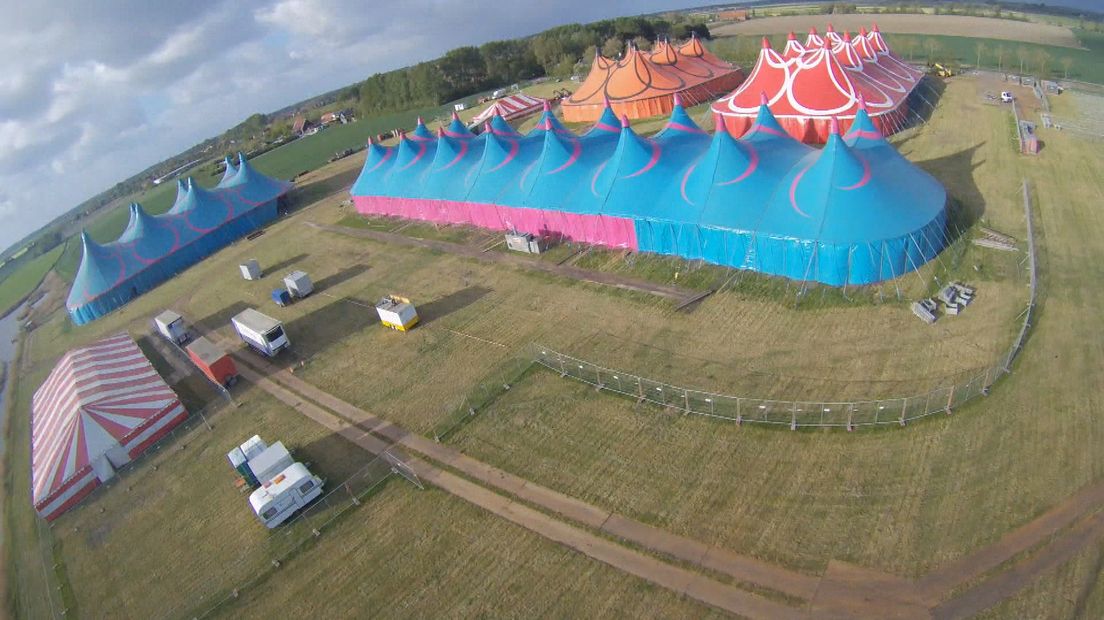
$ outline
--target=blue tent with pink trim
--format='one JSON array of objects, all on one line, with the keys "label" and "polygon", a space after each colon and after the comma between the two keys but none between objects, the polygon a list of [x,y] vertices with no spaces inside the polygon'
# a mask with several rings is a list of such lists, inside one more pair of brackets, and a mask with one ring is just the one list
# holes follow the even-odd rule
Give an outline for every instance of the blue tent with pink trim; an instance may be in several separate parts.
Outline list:
[{"label": "blue tent with pink trim", "polygon": [[725,131],[720,120],[712,134],[699,128],[678,102],[665,128],[654,137],[636,135],[627,119],[617,120],[608,106],[594,127],[579,136],[565,129],[547,106],[534,131],[521,136],[499,117],[493,117],[478,137],[450,124],[435,137],[422,125],[392,148],[370,143],[365,165],[351,192],[358,212],[556,236],[576,241],[687,258],[809,282],[839,286],[872,284],[911,272],[933,258],[946,244],[946,192],[939,182],[900,155],[882,137],[864,109],[858,112],[846,137],[840,135],[836,124],[824,149],[814,149],[789,137],[764,103],[752,127],[738,140]]},{"label": "blue tent with pink trim", "polygon": [[83,256],[67,300],[67,308],[74,323],[80,325],[94,320],[120,307],[227,245],[269,223],[277,217],[279,200],[291,189],[293,184],[271,178],[257,172],[240,153],[236,167],[227,157],[227,172],[217,188],[208,191],[190,179],[178,181],[176,200],[172,208],[163,215],[150,215],[138,204],[131,204],[129,224],[118,239],[106,244],[98,244],[85,232],[81,233]]}]

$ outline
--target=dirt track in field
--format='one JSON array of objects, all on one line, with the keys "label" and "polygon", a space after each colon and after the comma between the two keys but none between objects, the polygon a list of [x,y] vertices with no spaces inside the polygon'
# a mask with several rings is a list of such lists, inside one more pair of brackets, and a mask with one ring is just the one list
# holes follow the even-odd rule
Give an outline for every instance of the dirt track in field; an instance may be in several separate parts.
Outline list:
[{"label": "dirt track in field", "polygon": [[[727,612],[751,618],[811,617],[968,618],[1016,594],[1048,571],[1072,559],[1080,549],[1104,539],[1104,483],[1090,486],[989,546],[940,567],[916,581],[834,560],[819,578],[708,545],[627,518],[564,495],[494,467],[372,415],[264,361],[236,353],[242,375],[283,402],[368,451],[377,454],[397,444],[430,459],[410,458],[406,461],[420,477],[446,491],[544,537],[618,569]],[[803,601],[788,604],[715,580],[709,575],[668,562],[667,557]],[[592,531],[630,542],[654,555],[639,552]],[[434,462],[462,473],[468,479],[457,476]]]},{"label": "dirt track in field", "polygon": [[855,32],[861,27],[869,29],[874,22],[883,33],[921,34],[987,38],[1078,48],[1082,47],[1079,40],[1069,28],[1057,26],[992,18],[963,16],[907,15],[850,15],[811,15],[762,18],[711,28],[712,36],[757,35],[773,35],[792,31],[801,35],[814,26],[822,33],[830,22],[839,31],[847,30]]}]

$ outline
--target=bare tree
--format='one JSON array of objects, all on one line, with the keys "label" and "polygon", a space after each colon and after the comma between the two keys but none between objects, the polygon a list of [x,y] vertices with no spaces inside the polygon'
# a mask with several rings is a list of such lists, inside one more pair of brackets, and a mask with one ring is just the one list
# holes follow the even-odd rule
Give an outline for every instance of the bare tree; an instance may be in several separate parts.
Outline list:
[{"label": "bare tree", "polygon": [[1052,59],[1052,55],[1044,49],[1040,48],[1034,51],[1033,56],[1037,67],[1039,71],[1039,75],[1040,79],[1044,79],[1047,75],[1047,68]]},{"label": "bare tree", "polygon": [[1068,56],[1063,56],[1059,61],[1063,68],[1064,72],[1064,79],[1069,79],[1069,71],[1072,67],[1074,63],[1073,58]]},{"label": "bare tree", "polygon": [[1020,62],[1020,66],[1019,73],[1023,75],[1024,69],[1024,64],[1028,61],[1030,57],[1030,53],[1028,49],[1021,46],[1016,48],[1016,56]]},{"label": "bare tree", "polygon": [[995,52],[997,57],[998,63],[998,71],[1003,71],[1003,58],[1007,52],[1006,48],[1002,45],[997,45]]},{"label": "bare tree", "polygon": [[979,41],[975,47],[977,54],[977,61],[974,68],[980,68],[981,66],[982,56],[986,54],[989,50],[988,46],[983,42]]}]

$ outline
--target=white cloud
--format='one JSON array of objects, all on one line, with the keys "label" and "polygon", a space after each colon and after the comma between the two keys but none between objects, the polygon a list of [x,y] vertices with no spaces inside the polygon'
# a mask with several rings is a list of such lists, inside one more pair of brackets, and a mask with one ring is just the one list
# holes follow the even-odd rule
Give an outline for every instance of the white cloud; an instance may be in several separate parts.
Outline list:
[{"label": "white cloud", "polygon": [[387,70],[435,57],[453,47],[530,34],[565,21],[589,21],[609,16],[659,10],[680,1],[634,0],[500,3],[489,0],[414,0],[365,3],[361,0],[259,0],[250,4],[234,0],[114,0],[110,2],[62,0],[5,5],[5,19],[0,22],[0,189],[0,249],[7,246],[78,203],[145,168],[231,126],[255,112],[269,111]]}]

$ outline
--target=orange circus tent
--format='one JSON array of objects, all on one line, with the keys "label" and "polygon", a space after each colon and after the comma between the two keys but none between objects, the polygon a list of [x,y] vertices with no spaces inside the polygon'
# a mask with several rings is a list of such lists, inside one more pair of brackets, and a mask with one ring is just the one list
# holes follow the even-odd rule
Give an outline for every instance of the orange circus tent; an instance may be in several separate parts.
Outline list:
[{"label": "orange circus tent", "polygon": [[710,101],[741,84],[745,76],[740,69],[718,58],[706,49],[695,36],[679,47],[661,40],[652,52],[642,52],[630,43],[623,58],[617,61],[596,54],[590,73],[573,95],[563,102],[562,109],[565,120],[571,122],[592,122],[598,120],[608,102],[617,116],[626,116],[631,119],[670,114],[675,106],[674,97],[677,93],[686,106]]}]

